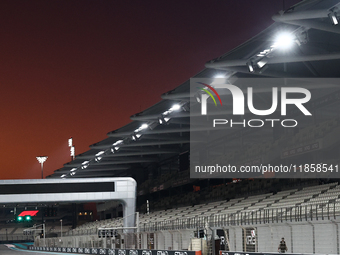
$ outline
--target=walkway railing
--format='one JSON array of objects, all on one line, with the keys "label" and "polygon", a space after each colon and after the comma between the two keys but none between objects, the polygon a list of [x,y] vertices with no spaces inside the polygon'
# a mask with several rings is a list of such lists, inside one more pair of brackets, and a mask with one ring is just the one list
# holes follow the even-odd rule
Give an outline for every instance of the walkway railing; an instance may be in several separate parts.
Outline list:
[{"label": "walkway railing", "polygon": [[[142,223],[139,224],[139,232],[152,232],[166,230],[170,230],[193,229],[209,227],[221,227],[245,225],[267,224],[271,223],[292,222],[327,220],[335,219],[338,215],[340,218],[340,203],[331,202],[326,204],[325,203],[313,204],[301,206],[273,208],[268,208],[260,210],[251,210],[251,206],[250,208],[233,213],[220,213],[207,216],[199,216],[183,218],[171,219],[161,221]],[[89,228],[87,229],[76,229],[64,234],[66,236],[97,235],[98,231],[98,228]],[[110,228],[115,229],[115,226]]]}]

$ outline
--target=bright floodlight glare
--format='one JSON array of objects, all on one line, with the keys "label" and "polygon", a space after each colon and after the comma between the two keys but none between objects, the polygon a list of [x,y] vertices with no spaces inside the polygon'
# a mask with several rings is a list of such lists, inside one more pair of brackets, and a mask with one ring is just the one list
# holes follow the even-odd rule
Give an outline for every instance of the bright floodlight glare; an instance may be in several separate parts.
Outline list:
[{"label": "bright floodlight glare", "polygon": [[333,25],[338,25],[338,23],[339,23],[337,18],[336,13],[332,12],[328,15],[331,20]]},{"label": "bright floodlight glare", "polygon": [[70,154],[73,158],[75,155],[75,148],[76,147],[72,146],[70,148]]},{"label": "bright floodlight glare", "polygon": [[120,140],[116,141],[114,144],[113,142],[113,146],[119,145],[119,144],[123,143],[123,140]]},{"label": "bright floodlight glare", "polygon": [[251,62],[248,62],[247,64],[249,71],[249,72],[253,73],[254,72],[254,68]]},{"label": "bright floodlight glare", "polygon": [[213,77],[216,78],[225,78],[225,75],[223,74],[217,74]]},{"label": "bright floodlight glare", "polygon": [[95,156],[99,156],[105,153],[105,151],[101,151],[96,154],[95,155]]},{"label": "bright floodlight glare", "polygon": [[148,124],[145,124],[145,123],[141,125],[141,129],[144,129],[148,128]]},{"label": "bright floodlight glare", "polygon": [[266,59],[264,59],[260,60],[258,63],[257,61],[257,65],[260,69],[261,68],[266,65],[267,61]]},{"label": "bright floodlight glare", "polygon": [[196,97],[195,98],[198,103],[201,103],[201,99],[200,96],[202,95],[198,94],[194,96]]},{"label": "bright floodlight glare", "polygon": [[272,47],[277,48],[282,50],[286,50],[292,47],[294,43],[294,37],[291,33],[287,32],[283,32],[279,34],[278,34],[276,38],[275,37],[275,42],[273,46],[272,44]]},{"label": "bright floodlight glare", "polygon": [[68,139],[68,146],[71,147],[72,147],[73,143],[73,138],[72,137]]},{"label": "bright floodlight glare", "polygon": [[36,157],[39,163],[43,164],[47,159],[49,157],[45,156],[39,156],[37,157]]},{"label": "bright floodlight glare", "polygon": [[174,104],[176,105],[173,105],[171,109],[174,110],[178,110],[182,107],[178,104]]}]

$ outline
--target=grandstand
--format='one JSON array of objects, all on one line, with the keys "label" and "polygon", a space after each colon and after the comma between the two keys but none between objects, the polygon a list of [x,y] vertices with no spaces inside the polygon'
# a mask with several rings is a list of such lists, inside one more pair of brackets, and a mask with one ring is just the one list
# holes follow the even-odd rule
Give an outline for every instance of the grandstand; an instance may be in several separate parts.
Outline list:
[{"label": "grandstand", "polygon": [[[224,200],[190,206],[183,206],[166,210],[153,211],[139,215],[139,231],[136,235],[140,240],[138,249],[148,249],[149,245],[148,240],[149,233],[153,233],[155,240],[154,249],[162,250],[171,247],[176,250],[189,250],[195,242],[194,234],[199,229],[204,230],[204,245],[199,249],[208,249],[212,244],[206,241],[213,237],[208,233],[210,228],[215,230],[222,229],[228,233],[229,244],[227,251],[242,249],[242,238],[233,240],[233,235],[241,233],[243,228],[252,228],[257,230],[257,247],[248,247],[248,251],[255,251],[264,252],[268,248],[269,228],[285,227],[298,229],[313,226],[313,235],[318,236],[335,234],[334,229],[337,225],[337,220],[340,216],[340,205],[337,201],[340,195],[339,190],[340,186],[336,181],[325,184],[287,190],[275,193],[267,193],[259,195],[235,198],[228,201]],[[128,237],[123,232],[123,218],[114,218],[105,220],[86,223],[65,233],[61,244],[59,241],[60,237],[48,239],[49,245],[69,245],[73,247],[93,247],[96,243],[97,247],[103,247],[106,239],[120,240]],[[312,253],[319,252],[323,253],[327,250],[335,253],[337,242],[310,247],[300,242],[299,233],[284,230],[284,236],[291,241],[291,250],[295,253]],[[113,228],[116,232],[114,238],[110,235],[106,238],[98,237],[98,232],[107,230]],[[120,243],[113,242],[111,248],[126,248]],[[170,238],[172,232],[181,233],[175,238]],[[279,240],[280,233],[276,233],[274,239]],[[275,250],[274,243],[270,249]],[[217,236],[216,240],[220,240],[221,236]],[[308,235],[312,233],[302,232]],[[308,242],[313,241],[308,238]]]},{"label": "grandstand", "polygon": [[[302,124],[295,128],[231,129],[225,130],[197,154],[190,148],[193,137],[205,136],[212,130],[192,125],[192,119],[202,121],[202,117],[191,114],[194,108],[201,107],[190,90],[190,80],[163,94],[160,102],[131,117],[132,123],[108,133],[108,138],[90,146],[90,150],[77,156],[47,178],[119,177],[124,176],[132,177],[138,182],[137,215],[137,225],[134,233],[125,233],[120,206],[108,203],[97,204],[98,214],[97,221],[90,221],[64,232],[62,236],[47,238],[47,245],[53,247],[64,247],[169,250],[202,250],[203,254],[218,254],[218,250],[245,252],[276,252],[279,241],[283,235],[288,245],[288,251],[292,253],[309,253],[340,254],[339,220],[340,214],[340,188],[339,177],[311,173],[307,176],[284,176],[285,179],[271,178],[258,179],[256,175],[241,179],[228,177],[215,179],[208,176],[204,178],[190,178],[189,161],[197,157],[204,163],[217,160],[226,164],[243,165],[270,164],[274,165],[287,164],[322,163],[335,166],[339,164],[340,146],[340,92],[338,86],[340,59],[340,29],[331,18],[340,6],[339,1],[327,0],[306,0],[273,16],[275,23],[256,36],[229,52],[206,63],[206,68],[192,78],[214,78],[216,74],[223,74],[224,78],[236,83],[242,78],[328,78],[322,87],[309,87],[313,96],[308,105],[314,115],[309,120],[289,107],[289,113]],[[296,47],[290,52],[265,51],[273,42],[275,33],[286,29],[294,34]],[[256,97],[260,109],[267,109],[271,98],[271,92],[265,91]],[[34,245],[41,246],[43,241],[37,238]],[[269,175],[268,177],[283,177],[278,175]],[[207,155],[207,150],[215,152]]]},{"label": "grandstand", "polygon": [[[273,217],[284,217],[285,213],[289,211],[290,215],[296,208],[301,208],[303,217],[308,213],[308,218],[312,216],[311,213],[319,213],[323,218],[328,212],[328,205],[332,206],[330,212],[331,216],[340,215],[340,205],[337,205],[336,200],[338,200],[340,195],[339,191],[340,187],[337,182],[315,186],[310,186],[299,189],[293,189],[279,192],[275,194],[269,193],[253,196],[243,197],[232,199],[228,201],[224,200],[190,206],[185,206],[172,209],[155,211],[148,214],[144,213],[139,216],[139,224],[145,227],[150,223],[164,223],[162,227],[167,228],[169,221],[175,220],[180,220],[199,217],[208,217],[225,214],[233,215],[239,213],[251,213],[268,210],[273,212]],[[93,233],[98,233],[91,230],[101,228],[99,227],[110,228],[123,227],[122,217],[100,221],[87,223],[71,231],[70,234],[86,229]],[[315,211],[309,211],[311,207]]]}]

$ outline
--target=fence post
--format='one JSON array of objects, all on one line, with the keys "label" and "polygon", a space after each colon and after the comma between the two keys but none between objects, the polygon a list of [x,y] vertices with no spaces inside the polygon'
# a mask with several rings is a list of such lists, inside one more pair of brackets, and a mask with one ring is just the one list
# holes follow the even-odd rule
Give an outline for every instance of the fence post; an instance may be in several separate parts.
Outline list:
[{"label": "fence post", "polygon": [[318,214],[317,205],[316,208],[316,220],[318,220]]},{"label": "fence post", "polygon": [[336,219],[335,208],[336,201],[334,201],[334,205],[333,210],[334,219]]}]

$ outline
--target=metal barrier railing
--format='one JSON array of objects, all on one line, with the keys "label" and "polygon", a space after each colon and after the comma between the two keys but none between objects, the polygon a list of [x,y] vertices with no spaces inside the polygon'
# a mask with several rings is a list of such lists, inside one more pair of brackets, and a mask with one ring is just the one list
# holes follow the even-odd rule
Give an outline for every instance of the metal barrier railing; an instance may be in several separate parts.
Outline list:
[{"label": "metal barrier railing", "polygon": [[218,227],[231,226],[246,225],[263,224],[285,222],[295,222],[311,220],[316,220],[335,219],[340,213],[336,208],[340,208],[340,204],[333,203],[321,204],[313,204],[302,206],[301,205],[292,207],[271,208],[251,211],[251,210],[235,212],[236,213],[216,214],[208,216],[200,216],[155,222],[144,223],[140,225],[140,232],[146,232],[164,230],[171,230],[190,229],[203,228],[207,226],[212,227]]},{"label": "metal barrier railing", "polygon": [[91,228],[87,229],[77,229],[69,231],[70,232],[63,233],[63,236],[72,236],[89,235],[97,235],[98,228]]},{"label": "metal barrier railing", "polygon": [[[150,232],[166,230],[172,230],[193,229],[209,227],[223,227],[232,226],[262,224],[286,222],[297,222],[311,220],[315,220],[336,219],[336,216],[340,216],[340,203],[332,202],[327,204],[323,203],[306,205],[301,205],[292,207],[270,208],[259,210],[251,210],[251,208],[244,211],[240,211],[233,213],[221,213],[208,216],[199,216],[160,221],[144,223],[139,224],[139,232]],[[69,236],[92,235],[97,235],[98,231],[98,228],[91,228],[87,229],[73,230],[62,235]]]},{"label": "metal barrier railing", "polygon": [[1,242],[8,241],[32,241],[33,239],[33,237],[32,236],[24,235],[18,235],[0,234],[0,240]]}]

